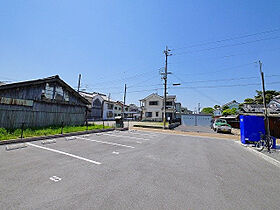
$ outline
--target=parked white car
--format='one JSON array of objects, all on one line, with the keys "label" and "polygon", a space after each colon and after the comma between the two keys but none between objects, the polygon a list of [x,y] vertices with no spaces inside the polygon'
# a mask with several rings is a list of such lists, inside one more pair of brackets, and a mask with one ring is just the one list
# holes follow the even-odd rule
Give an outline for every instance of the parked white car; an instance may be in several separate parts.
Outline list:
[{"label": "parked white car", "polygon": [[213,130],[217,132],[218,134],[218,132],[222,132],[231,133],[231,129],[232,129],[230,125],[228,124],[226,120],[222,119],[216,119],[214,122],[212,128],[213,126]]}]

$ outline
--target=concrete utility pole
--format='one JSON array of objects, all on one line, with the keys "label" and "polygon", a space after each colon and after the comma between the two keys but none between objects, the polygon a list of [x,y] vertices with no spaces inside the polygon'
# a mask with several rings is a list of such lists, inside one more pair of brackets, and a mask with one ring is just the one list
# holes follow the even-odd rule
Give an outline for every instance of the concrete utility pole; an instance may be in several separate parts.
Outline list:
[{"label": "concrete utility pole", "polygon": [[168,63],[168,56],[171,56],[170,51],[171,51],[166,45],[166,50],[164,50],[165,58],[165,71],[166,72],[162,73],[164,81],[164,112],[163,116],[164,130],[166,127],[166,107],[167,91],[167,75],[171,73],[167,71]]},{"label": "concrete utility pole", "polygon": [[[259,59],[260,73],[261,73],[262,87],[262,93],[264,108],[264,118],[266,126],[266,134],[270,136],[270,127],[269,123],[268,114],[266,103],[265,96],[265,89],[264,74],[262,70],[262,63]],[[268,151],[270,151],[270,145],[268,145]]]},{"label": "concrete utility pole", "polygon": [[78,90],[77,88],[78,94],[80,90],[81,78],[81,74],[79,74],[78,85]]},{"label": "concrete utility pole", "polygon": [[126,100],[126,95],[127,87],[125,83],[124,92],[124,99],[122,109],[122,116],[124,120],[124,108]]}]

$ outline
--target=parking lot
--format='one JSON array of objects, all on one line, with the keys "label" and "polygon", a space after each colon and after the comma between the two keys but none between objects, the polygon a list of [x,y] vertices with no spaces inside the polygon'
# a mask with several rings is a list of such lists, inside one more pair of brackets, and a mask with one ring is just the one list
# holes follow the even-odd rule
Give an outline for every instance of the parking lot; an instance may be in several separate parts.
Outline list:
[{"label": "parking lot", "polygon": [[116,131],[110,132],[55,139],[56,143],[49,141],[43,142],[39,141],[27,143],[27,147],[7,151],[4,145],[0,147],[0,169],[1,173],[0,186],[0,209],[277,209],[280,205],[279,195],[280,185],[279,168],[259,157],[249,152],[241,146],[229,140],[154,132],[136,131]]}]

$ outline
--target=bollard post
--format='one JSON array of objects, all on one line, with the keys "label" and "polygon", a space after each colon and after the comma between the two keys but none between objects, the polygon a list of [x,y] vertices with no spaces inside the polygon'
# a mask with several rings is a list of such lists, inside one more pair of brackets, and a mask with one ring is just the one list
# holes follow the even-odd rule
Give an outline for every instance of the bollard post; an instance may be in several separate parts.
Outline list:
[{"label": "bollard post", "polygon": [[61,134],[63,134],[63,122],[62,120],[61,127]]},{"label": "bollard post", "polygon": [[21,140],[23,137],[23,131],[24,127],[24,123],[23,121],[21,128]]},{"label": "bollard post", "polygon": [[88,119],[86,119],[86,129],[88,132]]},{"label": "bollard post", "polygon": [[103,120],[103,131],[104,129],[104,118]]}]

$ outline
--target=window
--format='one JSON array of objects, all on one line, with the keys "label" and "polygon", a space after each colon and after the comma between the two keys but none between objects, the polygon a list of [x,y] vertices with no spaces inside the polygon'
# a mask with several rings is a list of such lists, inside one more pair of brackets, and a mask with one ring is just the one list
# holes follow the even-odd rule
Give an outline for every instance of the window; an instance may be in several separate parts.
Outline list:
[{"label": "window", "polygon": [[108,109],[113,109],[113,104],[109,104],[107,105]]},{"label": "window", "polygon": [[113,116],[113,115],[112,111],[108,111],[110,112],[107,112],[107,116],[108,118],[112,118]]},{"label": "window", "polygon": [[160,116],[159,115],[159,112],[156,112],[156,117]]},{"label": "window", "polygon": [[62,87],[58,86],[56,86],[55,91],[55,100],[59,101],[63,101],[63,91]]},{"label": "window", "polygon": [[166,106],[172,106],[172,101],[167,101],[166,104]]},{"label": "window", "polygon": [[57,101],[69,101],[69,93],[66,91],[60,86],[54,86],[54,84],[52,84],[46,83],[45,89],[42,90],[42,99],[53,99]]},{"label": "window", "polygon": [[158,105],[158,101],[151,101],[150,100],[149,105]]},{"label": "window", "polygon": [[42,91],[42,92],[47,99],[53,99],[53,97],[54,87],[49,85],[50,84],[46,83],[45,90]]},{"label": "window", "polygon": [[152,117],[152,112],[146,112],[145,115],[147,117]]}]

